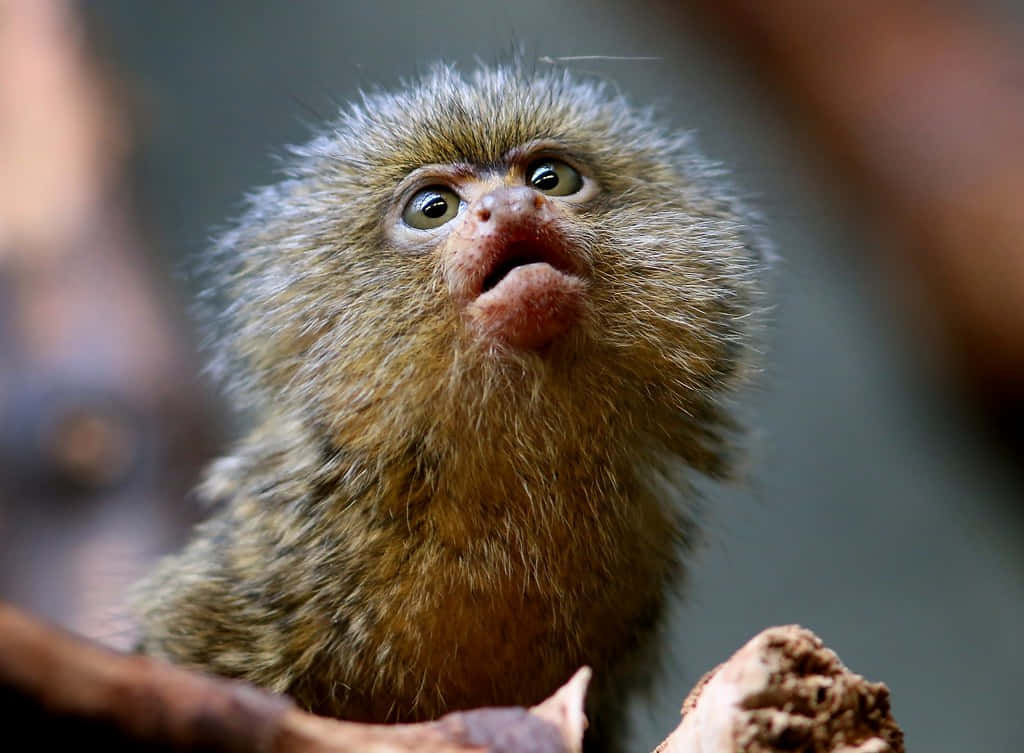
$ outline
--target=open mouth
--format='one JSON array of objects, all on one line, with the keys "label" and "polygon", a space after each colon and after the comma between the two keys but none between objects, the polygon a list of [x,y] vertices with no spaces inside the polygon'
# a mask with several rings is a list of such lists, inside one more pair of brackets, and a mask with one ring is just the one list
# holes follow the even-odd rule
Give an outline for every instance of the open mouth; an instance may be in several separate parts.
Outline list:
[{"label": "open mouth", "polygon": [[477,296],[466,309],[471,319],[482,333],[519,349],[540,349],[572,328],[580,317],[587,285],[584,272],[561,242],[547,242],[531,238],[509,242],[495,249],[485,266]]},{"label": "open mouth", "polygon": [[552,244],[548,244],[531,241],[515,241],[503,247],[492,261],[491,269],[483,279],[480,294],[486,294],[506,279],[514,270],[531,265],[544,264],[549,266],[559,273],[571,275],[576,271],[565,254]]}]

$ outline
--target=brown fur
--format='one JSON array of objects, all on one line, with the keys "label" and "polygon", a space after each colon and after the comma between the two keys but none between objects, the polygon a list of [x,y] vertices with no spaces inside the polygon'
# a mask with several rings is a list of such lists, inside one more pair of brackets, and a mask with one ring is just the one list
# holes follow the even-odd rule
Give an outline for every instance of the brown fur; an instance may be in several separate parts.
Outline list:
[{"label": "brown fur", "polygon": [[[223,504],[182,553],[167,559],[139,592],[144,652],[290,694],[304,707],[323,714],[378,721],[427,719],[459,707],[537,703],[585,663],[607,684],[654,627],[690,534],[688,468],[719,477],[729,472],[730,423],[724,404],[748,371],[761,263],[742,212],[714,168],[688,144],[600,88],[557,73],[535,76],[514,67],[480,71],[468,79],[441,67],[400,94],[369,95],[311,143],[295,150],[284,182],[252,195],[248,212],[219,245],[218,258],[230,307],[223,319],[220,369],[242,408],[257,413],[256,426],[232,453],[212,466],[201,492]],[[443,283],[436,252],[396,248],[385,226],[396,184],[414,168],[436,162],[499,167],[507,151],[541,137],[560,143],[601,186],[598,197],[571,212],[566,232],[593,269],[581,323],[541,352],[518,352],[469,332]]]}]

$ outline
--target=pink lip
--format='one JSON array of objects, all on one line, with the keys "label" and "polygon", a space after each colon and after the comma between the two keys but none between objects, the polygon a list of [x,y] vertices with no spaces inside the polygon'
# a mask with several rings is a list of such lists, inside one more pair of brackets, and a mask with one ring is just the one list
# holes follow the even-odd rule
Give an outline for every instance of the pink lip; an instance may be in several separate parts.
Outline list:
[{"label": "pink lip", "polygon": [[571,255],[565,253],[561,239],[548,238],[546,233],[534,233],[532,238],[526,238],[494,244],[486,264],[482,266],[478,283],[475,287],[478,296],[487,295],[493,290],[501,286],[507,278],[519,269],[537,264],[545,264],[563,275],[576,275],[580,272]]},{"label": "pink lip", "polygon": [[479,295],[467,308],[467,313],[476,327],[485,335],[494,337],[511,346],[524,349],[538,349],[548,344],[571,328],[579,318],[586,286],[582,278],[563,272],[544,260],[517,264],[503,274],[495,285]]},{"label": "pink lip", "polygon": [[461,307],[471,328],[483,339],[522,349],[540,349],[568,331],[579,321],[585,299],[588,273],[585,256],[561,231],[561,210],[543,195],[525,186],[499,188],[480,198],[468,211],[460,226],[450,237],[444,252],[444,274],[454,301]]}]

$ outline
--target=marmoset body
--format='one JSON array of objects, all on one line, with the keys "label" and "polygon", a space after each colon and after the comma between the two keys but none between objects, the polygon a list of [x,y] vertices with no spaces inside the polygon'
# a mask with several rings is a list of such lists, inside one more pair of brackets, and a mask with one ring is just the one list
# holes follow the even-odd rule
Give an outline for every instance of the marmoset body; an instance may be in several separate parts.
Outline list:
[{"label": "marmoset body", "polygon": [[597,702],[634,684],[626,670],[647,647],[693,534],[691,472],[726,476],[734,440],[728,400],[750,372],[762,261],[747,218],[716,166],[696,153],[688,136],[671,132],[603,87],[556,70],[536,75],[515,65],[463,75],[441,66],[400,92],[367,94],[308,144],[293,149],[282,182],[254,193],[242,218],[218,243],[215,257],[228,310],[221,316],[217,364],[240,407],[256,416],[253,429],[209,470],[200,493],[219,506],[182,552],[166,559],[140,591],[141,650],[181,664],[265,686],[320,714],[379,722],[429,719],[458,708],[538,703],[585,663],[594,669]]}]

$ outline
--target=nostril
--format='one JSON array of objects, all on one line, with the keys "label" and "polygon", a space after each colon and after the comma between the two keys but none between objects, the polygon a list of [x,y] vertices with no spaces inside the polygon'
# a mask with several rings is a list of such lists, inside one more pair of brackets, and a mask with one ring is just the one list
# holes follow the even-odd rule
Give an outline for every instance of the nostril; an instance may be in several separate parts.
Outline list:
[{"label": "nostril", "polygon": [[477,215],[480,221],[487,222],[491,217],[491,210],[484,208],[478,209]]}]

